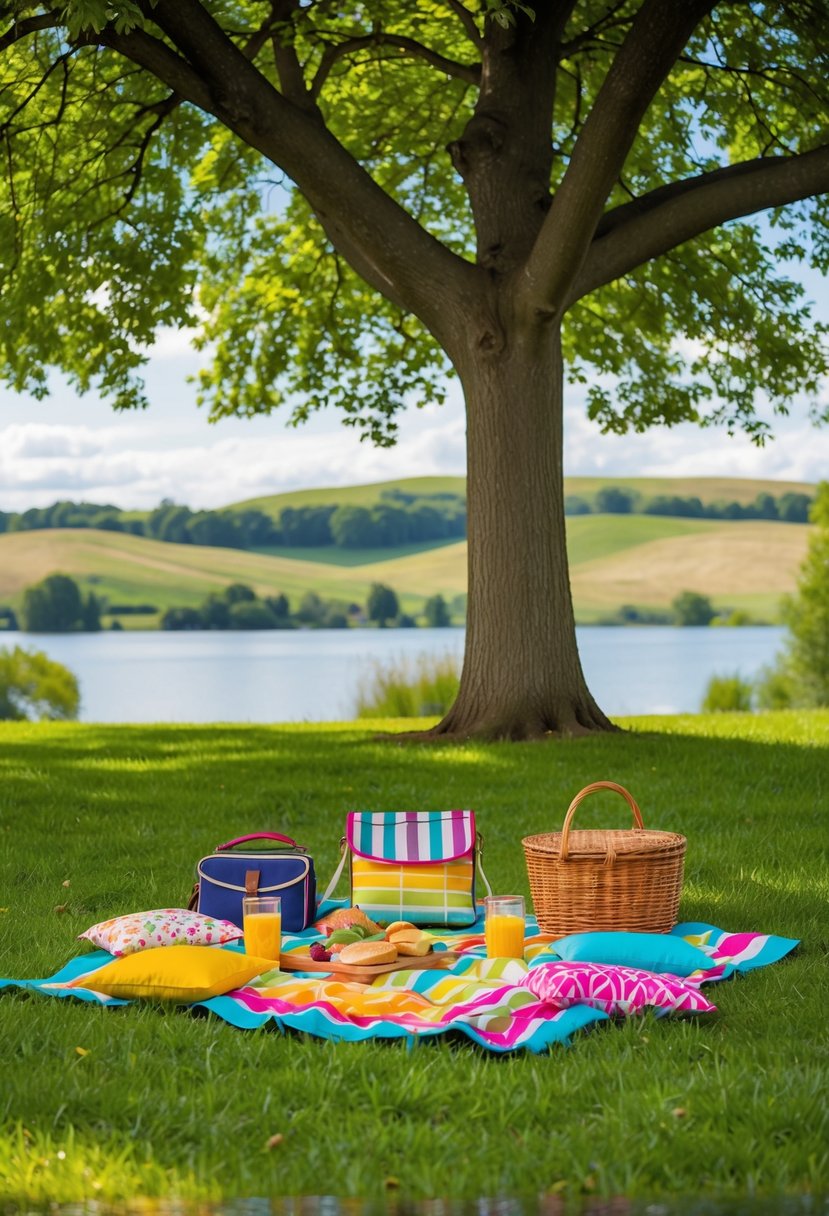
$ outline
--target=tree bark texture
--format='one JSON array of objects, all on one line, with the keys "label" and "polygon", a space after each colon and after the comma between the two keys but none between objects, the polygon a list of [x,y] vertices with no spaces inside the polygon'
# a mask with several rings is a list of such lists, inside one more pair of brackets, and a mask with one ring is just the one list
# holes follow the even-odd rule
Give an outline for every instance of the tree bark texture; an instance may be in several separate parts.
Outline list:
[{"label": "tree bark texture", "polygon": [[468,612],[465,656],[458,699],[433,734],[511,739],[528,739],[614,729],[588,691],[578,653],[566,553],[562,456],[562,368],[559,336],[547,329],[511,339],[499,355],[472,357],[462,371],[467,411]]}]

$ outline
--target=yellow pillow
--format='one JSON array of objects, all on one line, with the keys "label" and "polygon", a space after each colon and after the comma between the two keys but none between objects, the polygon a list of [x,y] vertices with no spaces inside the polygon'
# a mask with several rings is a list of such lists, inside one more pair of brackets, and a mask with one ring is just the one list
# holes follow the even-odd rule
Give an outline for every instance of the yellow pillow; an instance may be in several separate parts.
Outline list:
[{"label": "yellow pillow", "polygon": [[189,1003],[205,1000],[225,993],[246,983],[253,978],[278,966],[275,961],[245,955],[240,952],[210,947],[184,945],[171,949],[156,949],[143,951],[118,958],[98,970],[73,981],[67,986],[85,988],[119,998],[147,998]]}]

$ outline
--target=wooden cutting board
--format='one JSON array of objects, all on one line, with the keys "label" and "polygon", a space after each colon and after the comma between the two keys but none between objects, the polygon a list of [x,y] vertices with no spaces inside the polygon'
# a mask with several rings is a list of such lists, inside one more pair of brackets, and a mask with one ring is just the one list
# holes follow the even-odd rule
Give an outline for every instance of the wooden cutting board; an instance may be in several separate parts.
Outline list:
[{"label": "wooden cutting board", "polygon": [[280,969],[288,971],[317,972],[331,975],[336,978],[368,982],[377,976],[396,971],[407,970],[448,969],[461,955],[450,951],[432,951],[426,955],[418,957],[401,956],[393,963],[374,965],[366,965],[346,964],[335,961],[314,961],[308,954],[290,953],[281,953],[280,958]]}]

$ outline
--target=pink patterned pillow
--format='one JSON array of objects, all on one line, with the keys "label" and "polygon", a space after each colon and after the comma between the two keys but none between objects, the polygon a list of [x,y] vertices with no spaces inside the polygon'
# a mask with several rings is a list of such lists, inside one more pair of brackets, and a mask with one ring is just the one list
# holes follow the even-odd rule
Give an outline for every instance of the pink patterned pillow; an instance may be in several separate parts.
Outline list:
[{"label": "pink patterned pillow", "polygon": [[173,945],[221,945],[243,937],[242,929],[228,921],[214,918],[197,912],[179,908],[166,908],[124,915],[94,925],[78,936],[117,957],[126,956],[142,950]]},{"label": "pink patterned pillow", "polygon": [[660,974],[622,966],[560,961],[543,964],[531,969],[522,983],[539,998],[561,1009],[576,1005],[586,1005],[612,1015],[625,1016],[642,1011],[649,1006],[668,1012],[698,1013],[712,1011],[716,1008],[693,986],[670,974]]}]

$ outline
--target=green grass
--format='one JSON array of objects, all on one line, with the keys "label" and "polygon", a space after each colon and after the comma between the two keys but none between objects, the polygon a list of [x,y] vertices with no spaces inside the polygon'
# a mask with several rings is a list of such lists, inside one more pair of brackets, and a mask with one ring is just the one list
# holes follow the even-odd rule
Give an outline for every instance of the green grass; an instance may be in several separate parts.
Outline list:
[{"label": "green grass", "polygon": [[357,700],[357,718],[444,716],[456,699],[459,685],[460,660],[450,653],[442,655],[422,654],[415,659],[403,658],[386,663],[376,661],[371,664],[369,674],[360,687]]},{"label": "green grass", "polygon": [[[311,847],[322,883],[333,869],[347,808],[474,805],[485,840],[487,869],[496,891],[527,891],[520,839],[527,833],[558,827],[572,794],[593,778],[614,778],[635,792],[648,825],[686,833],[689,845],[681,918],[803,938],[802,948],[789,960],[709,990],[720,1010],[710,1021],[637,1020],[587,1033],[547,1056],[495,1058],[464,1041],[335,1045],[275,1031],[240,1032],[216,1020],[136,1004],[112,1011],[10,991],[0,996],[0,1196],[26,1204],[159,1196],[196,1200],[306,1193],[380,1198],[390,1186],[406,1198],[560,1194],[576,1204],[582,1195],[643,1197],[775,1195],[825,1190],[829,1169],[829,1030],[824,1007],[829,984],[829,867],[827,863],[829,712],[646,718],[628,722],[625,734],[547,745],[389,746],[373,736],[395,722],[291,727],[233,726],[153,727],[9,725],[0,728],[0,974],[46,976],[79,950],[76,934],[107,915],[185,901],[197,857],[231,836],[266,827],[290,834]],[[627,820],[619,801],[595,799],[579,811],[579,821],[616,826]]]},{"label": "green grass", "polygon": [[253,552],[281,558],[291,558],[321,565],[332,565],[344,567],[356,567],[394,560],[443,548],[449,545],[457,544],[457,539],[442,539],[396,546],[346,549],[331,545],[312,547],[273,546],[256,548]]},{"label": "green grass", "polygon": [[[88,529],[23,532],[0,535],[0,602],[19,607],[26,587],[57,571],[75,577],[81,587],[117,603],[155,603],[162,611],[171,606],[198,606],[210,592],[220,592],[232,582],[247,582],[261,595],[288,594],[295,608],[306,591],[313,590],[325,597],[364,603],[371,583],[377,579],[373,566],[353,568],[347,565],[304,560],[294,550],[277,557],[254,552],[202,546],[169,544],[145,538]],[[404,611],[418,613],[429,591],[429,556],[418,550],[413,561],[425,564],[426,587],[421,595],[415,578],[411,588],[398,589]],[[382,551],[385,569],[391,551]]]},{"label": "green grass", "polygon": [[430,495],[438,493],[465,495],[466,489],[465,477],[456,476],[426,476],[349,486],[321,487],[290,491],[273,495],[262,496],[227,505],[226,510],[258,509],[277,518],[282,510],[287,507],[342,505],[371,507],[378,502],[385,491],[399,490],[413,495]]},{"label": "green grass", "polygon": [[606,557],[657,540],[683,538],[690,534],[716,528],[718,521],[695,520],[656,516],[624,515],[587,515],[568,517],[567,522],[568,554],[572,566]]}]

